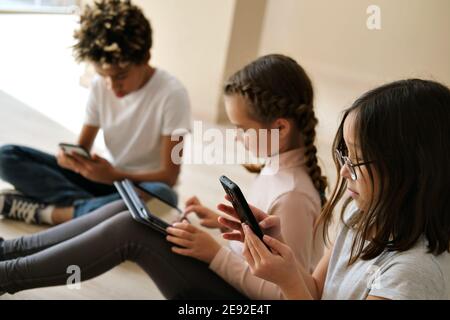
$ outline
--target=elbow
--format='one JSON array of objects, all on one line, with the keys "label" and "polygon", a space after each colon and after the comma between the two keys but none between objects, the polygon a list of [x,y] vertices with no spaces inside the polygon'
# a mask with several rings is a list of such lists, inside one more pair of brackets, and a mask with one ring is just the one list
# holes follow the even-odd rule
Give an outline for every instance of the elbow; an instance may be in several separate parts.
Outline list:
[{"label": "elbow", "polygon": [[179,174],[179,173],[178,169],[176,172],[171,171],[166,174],[166,178],[164,179],[166,184],[171,187],[174,187],[177,182]]}]

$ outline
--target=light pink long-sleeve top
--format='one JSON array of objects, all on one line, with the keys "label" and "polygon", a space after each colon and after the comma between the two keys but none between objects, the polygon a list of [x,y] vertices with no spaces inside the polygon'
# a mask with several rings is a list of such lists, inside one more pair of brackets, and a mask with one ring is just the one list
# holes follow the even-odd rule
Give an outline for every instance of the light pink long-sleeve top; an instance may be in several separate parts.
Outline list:
[{"label": "light pink long-sleeve top", "polygon": [[[304,149],[296,149],[280,154],[277,162],[275,158],[269,160],[261,172],[256,178],[248,195],[242,190],[249,203],[259,208],[270,215],[278,215],[281,220],[282,235],[287,244],[293,250],[298,261],[307,270],[312,272],[322,256],[324,246],[320,231],[313,235],[314,225],[321,211],[320,196],[314,186],[305,166]],[[222,247],[210,264],[210,268],[234,287],[251,299],[284,299],[281,291],[277,285],[252,275],[248,266],[242,255],[242,243],[230,240],[230,248]]]}]

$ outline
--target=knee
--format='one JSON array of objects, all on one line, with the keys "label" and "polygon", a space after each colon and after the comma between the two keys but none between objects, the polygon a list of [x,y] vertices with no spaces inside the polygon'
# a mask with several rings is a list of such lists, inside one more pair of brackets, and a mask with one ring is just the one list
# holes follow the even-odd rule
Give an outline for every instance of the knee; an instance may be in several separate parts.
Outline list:
[{"label": "knee", "polygon": [[8,173],[14,172],[15,167],[17,164],[19,156],[20,148],[19,146],[13,145],[4,145],[0,147],[0,177],[4,179],[4,178],[8,177]]},{"label": "knee", "polygon": [[137,222],[133,219],[128,211],[123,211],[113,216],[106,221],[102,226],[102,230],[106,239],[113,237],[116,241],[121,242],[132,240],[133,237],[138,236],[141,231],[139,229],[146,227]]},{"label": "knee", "polygon": [[100,225],[99,224],[101,238],[113,243],[114,247],[118,249],[121,253],[122,259],[125,260],[135,261],[144,248],[150,243],[152,246],[159,247],[166,241],[160,234],[147,226],[138,222],[133,219],[128,211],[124,211],[112,217]]}]

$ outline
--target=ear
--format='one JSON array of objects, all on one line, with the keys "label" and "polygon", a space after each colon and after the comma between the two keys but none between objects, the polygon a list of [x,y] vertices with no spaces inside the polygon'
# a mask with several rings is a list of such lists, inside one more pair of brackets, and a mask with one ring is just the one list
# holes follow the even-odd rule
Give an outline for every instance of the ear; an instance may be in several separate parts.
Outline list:
[{"label": "ear", "polygon": [[151,51],[148,51],[145,57],[144,63],[147,64],[148,64],[151,59]]},{"label": "ear", "polygon": [[292,125],[290,121],[284,118],[279,118],[272,122],[271,129],[278,129],[279,131],[279,137],[282,139],[288,136],[291,131],[292,127]]}]

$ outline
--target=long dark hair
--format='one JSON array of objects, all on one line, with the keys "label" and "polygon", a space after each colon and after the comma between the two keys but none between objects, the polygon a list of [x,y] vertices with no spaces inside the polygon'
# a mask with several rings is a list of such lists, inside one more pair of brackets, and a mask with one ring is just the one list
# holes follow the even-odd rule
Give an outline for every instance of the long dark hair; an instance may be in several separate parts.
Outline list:
[{"label": "long dark hair", "polygon": [[[450,90],[443,85],[432,81],[410,79],[387,84],[368,92],[358,99],[344,114],[333,144],[333,150],[345,147],[343,136],[344,121],[351,112],[355,112],[355,139],[361,148],[358,158],[364,161],[375,161],[367,168],[373,191],[374,183],[374,172],[379,177],[377,197],[372,199],[366,212],[359,211],[347,224],[356,230],[349,265],[359,258],[366,260],[373,259],[386,250],[393,251],[405,251],[411,248],[421,236],[426,236],[429,252],[438,255],[450,249]],[[333,211],[338,201],[343,197],[346,187],[346,181],[339,174],[341,168],[333,152],[334,161],[338,172],[338,179],[330,200],[324,209],[318,223],[324,222],[324,236],[328,240],[328,228],[331,222]],[[345,202],[340,219],[344,222],[343,215],[349,201]],[[366,247],[365,240],[371,240]]]},{"label": "long dark hair", "polygon": [[258,121],[268,123],[278,118],[294,119],[301,134],[305,150],[306,164],[310,176],[317,190],[321,196],[322,206],[326,202],[325,191],[327,184],[326,177],[322,175],[317,159],[315,141],[315,128],[318,122],[314,112],[313,103],[314,96],[311,81],[302,67],[293,59],[283,55],[273,54],[264,56],[252,62],[231,76],[225,85],[224,90],[225,95],[238,94],[247,99],[249,108],[249,114]]}]

